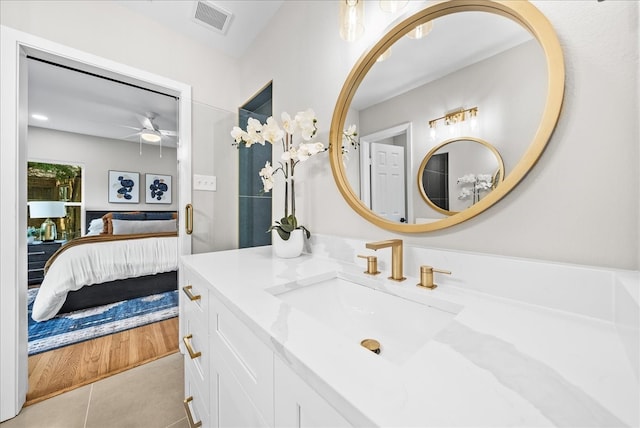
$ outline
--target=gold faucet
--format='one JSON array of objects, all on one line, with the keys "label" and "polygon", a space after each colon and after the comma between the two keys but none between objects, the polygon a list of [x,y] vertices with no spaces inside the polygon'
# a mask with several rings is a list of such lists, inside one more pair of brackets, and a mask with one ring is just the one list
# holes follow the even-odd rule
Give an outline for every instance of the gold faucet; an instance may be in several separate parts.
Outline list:
[{"label": "gold faucet", "polygon": [[436,272],[450,275],[451,273],[450,271],[439,269],[434,268],[431,266],[422,265],[424,266],[420,266],[420,283],[417,284],[417,286],[429,289],[434,289],[438,286],[434,282],[434,272]]},{"label": "gold faucet", "polygon": [[400,239],[392,239],[388,240],[366,243],[366,248],[374,250],[391,247],[392,251],[392,273],[390,279],[398,281],[402,281],[406,279],[403,275],[403,241]]}]

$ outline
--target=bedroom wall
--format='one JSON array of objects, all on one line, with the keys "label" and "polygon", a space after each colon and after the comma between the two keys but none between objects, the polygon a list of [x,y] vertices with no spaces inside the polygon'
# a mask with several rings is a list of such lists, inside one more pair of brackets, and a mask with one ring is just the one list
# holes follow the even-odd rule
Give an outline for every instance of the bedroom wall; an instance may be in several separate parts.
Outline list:
[{"label": "bedroom wall", "polygon": [[[434,233],[409,235],[391,233],[366,222],[351,210],[336,189],[327,157],[319,154],[297,170],[296,192],[301,222],[313,232],[366,239],[399,237],[411,244],[494,254],[635,270],[639,268],[639,192],[640,184],[638,132],[638,2],[578,2],[560,1],[532,1],[549,20],[557,33],[564,52],[566,68],[566,88],[563,109],[557,128],[540,160],[519,186],[487,212],[460,225]],[[382,16],[375,2],[365,2],[365,37],[352,45],[338,38],[338,6],[336,2],[285,2],[277,17],[241,60],[240,79],[245,99],[272,78],[274,112],[295,112],[312,106],[318,115],[320,130],[319,139],[326,141],[335,104],[343,83],[355,62],[393,18]],[[274,199],[274,217],[282,213],[281,203]],[[425,2],[410,2],[410,7],[425,7]]]},{"label": "bedroom wall", "polygon": [[[215,111],[237,116],[237,107],[245,100],[239,90],[239,78],[237,60],[192,40],[114,1],[0,1],[0,24],[8,26],[58,43],[191,85],[193,104]],[[237,180],[225,180],[226,192],[213,194],[209,192],[193,191],[192,203],[199,212],[200,217],[194,228],[193,252],[202,252],[237,247]],[[192,150],[193,167],[192,174],[229,176],[234,171],[217,171],[215,157],[226,157],[227,133],[220,143],[207,138],[193,139]],[[214,213],[220,205],[225,206],[225,217],[214,219]],[[213,240],[222,235],[224,244]],[[198,126],[198,122],[192,122],[194,128]]]},{"label": "bedroom wall", "polygon": [[[176,149],[163,147],[161,159],[158,147],[143,144],[141,157],[138,143],[134,143],[59,131],[36,127],[29,127],[28,134],[27,157],[32,161],[75,163],[84,166],[85,172],[83,193],[85,210],[178,210],[176,190],[178,186]],[[140,173],[140,191],[139,196],[140,204],[108,203],[108,170],[115,170]],[[172,175],[172,204],[146,204],[144,194],[144,176],[147,173]]]}]

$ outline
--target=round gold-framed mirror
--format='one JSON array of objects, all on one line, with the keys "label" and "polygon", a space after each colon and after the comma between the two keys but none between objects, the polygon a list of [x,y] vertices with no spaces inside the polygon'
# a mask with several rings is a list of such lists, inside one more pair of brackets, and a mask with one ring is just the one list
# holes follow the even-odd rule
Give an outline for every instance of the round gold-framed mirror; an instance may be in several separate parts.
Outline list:
[{"label": "round gold-framed mirror", "polygon": [[[544,150],[556,125],[561,109],[564,92],[564,62],[561,48],[554,30],[544,15],[529,2],[518,1],[461,0],[437,3],[415,13],[396,24],[370,49],[360,58],[348,76],[338,98],[332,119],[330,134],[330,160],[334,179],[339,190],[349,205],[363,218],[384,229],[407,233],[427,232],[447,228],[467,220],[481,213],[499,201],[515,187],[535,164]],[[516,154],[504,157],[505,169],[495,172],[502,180],[501,184],[477,202],[467,208],[438,220],[424,223],[391,220],[373,210],[360,197],[361,191],[357,183],[361,178],[353,179],[353,173],[347,170],[348,161],[342,156],[343,132],[350,124],[364,121],[353,120],[354,110],[358,113],[371,106],[359,107],[360,97],[358,91],[373,67],[381,67],[377,61],[384,53],[391,51],[391,57],[399,50],[397,42],[417,27],[432,21],[434,33],[447,19],[475,14],[499,18],[516,26],[530,37],[540,53],[543,85],[538,99],[509,99],[500,101],[502,116],[494,113],[481,125],[485,131],[484,139],[493,142],[503,156],[507,154],[500,145],[514,141],[523,145]],[[482,114],[492,107],[491,102],[477,103],[462,96],[458,105],[439,105],[430,115],[410,122],[410,151],[426,153],[442,141],[428,141],[427,130],[420,130],[429,122],[455,108],[477,107],[480,119],[484,119]],[[539,110],[539,114],[531,115],[528,133],[517,134],[520,123],[509,115],[514,108],[520,108],[526,115],[527,110]],[[437,95],[430,96],[428,92],[421,94],[424,102],[438,104],[439,100]],[[525,88],[530,83],[526,76],[521,76],[517,88]],[[411,175],[411,179],[406,181],[418,195],[418,187],[415,183],[415,175]],[[510,127],[510,135],[501,135],[504,127]],[[359,130],[360,136],[376,130]],[[496,76],[491,85],[502,83]],[[438,63],[438,58],[431,56],[431,62]],[[482,90],[490,92],[491,84]],[[512,87],[500,90],[506,93]],[[353,159],[353,150],[348,156]]]},{"label": "round gold-framed mirror", "polygon": [[436,221],[440,218],[457,214],[472,205],[477,203],[488,194],[497,188],[503,180],[504,174],[504,162],[498,150],[488,142],[478,138],[470,137],[462,137],[447,140],[431,149],[424,157],[418,169],[417,180],[417,188],[427,207],[416,208],[417,216],[416,223],[422,223]]}]

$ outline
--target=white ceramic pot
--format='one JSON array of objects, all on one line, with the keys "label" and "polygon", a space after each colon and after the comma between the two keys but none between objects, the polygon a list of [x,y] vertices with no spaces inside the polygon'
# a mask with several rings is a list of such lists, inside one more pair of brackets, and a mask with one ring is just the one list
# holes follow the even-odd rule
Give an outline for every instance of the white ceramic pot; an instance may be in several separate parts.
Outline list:
[{"label": "white ceramic pot", "polygon": [[295,229],[290,235],[289,239],[285,241],[281,238],[276,230],[272,230],[272,244],[273,252],[277,257],[284,258],[294,258],[300,256],[302,252],[304,244],[304,235],[302,229]]}]

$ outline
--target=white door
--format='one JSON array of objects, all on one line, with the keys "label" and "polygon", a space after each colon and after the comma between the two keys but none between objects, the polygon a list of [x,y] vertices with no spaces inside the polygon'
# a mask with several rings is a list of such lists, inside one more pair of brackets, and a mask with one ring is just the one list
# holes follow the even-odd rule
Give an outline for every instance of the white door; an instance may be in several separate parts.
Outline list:
[{"label": "white door", "polygon": [[371,143],[371,208],[375,213],[388,220],[397,222],[406,221],[405,206],[406,206],[405,195],[405,188],[404,147],[377,143]]}]

